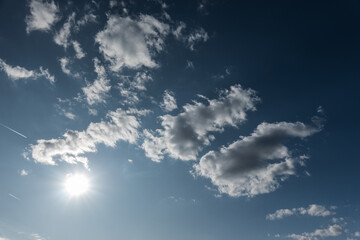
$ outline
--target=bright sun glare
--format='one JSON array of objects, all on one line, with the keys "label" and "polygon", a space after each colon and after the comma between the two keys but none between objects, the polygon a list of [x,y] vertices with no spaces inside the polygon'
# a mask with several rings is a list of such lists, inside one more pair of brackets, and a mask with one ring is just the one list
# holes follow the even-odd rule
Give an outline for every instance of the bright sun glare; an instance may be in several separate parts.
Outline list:
[{"label": "bright sun glare", "polygon": [[68,174],[66,178],[65,184],[65,188],[67,192],[70,196],[79,196],[85,193],[89,190],[89,182],[88,178],[84,175],[80,174]]}]

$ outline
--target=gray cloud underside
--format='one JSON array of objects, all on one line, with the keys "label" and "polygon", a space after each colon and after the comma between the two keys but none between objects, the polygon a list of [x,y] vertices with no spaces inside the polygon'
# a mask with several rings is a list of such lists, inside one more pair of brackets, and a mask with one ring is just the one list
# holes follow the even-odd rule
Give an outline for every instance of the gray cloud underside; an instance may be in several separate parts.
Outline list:
[{"label": "gray cloud underside", "polygon": [[209,133],[214,132],[221,132],[225,126],[237,126],[246,120],[246,111],[255,111],[255,105],[259,100],[254,91],[250,89],[244,89],[239,85],[234,85],[228,90],[222,91],[218,99],[207,100],[207,104],[195,101],[191,104],[184,105],[183,112],[175,116],[169,115],[161,116],[162,123],[161,124],[163,128],[156,130],[156,133],[149,130],[144,131],[145,139],[141,147],[145,150],[146,156],[157,162],[164,158],[164,154],[168,154],[172,158],[184,160],[195,160],[199,152],[205,145],[209,145],[214,136]]},{"label": "gray cloud underside", "polygon": [[319,131],[317,127],[306,125],[300,122],[291,123],[285,122],[277,123],[261,123],[252,134],[237,141],[226,147],[222,147],[219,151],[210,151],[202,157],[198,163],[194,165],[194,174],[198,176],[209,178],[215,186],[217,186],[220,193],[227,194],[234,197],[245,196],[251,197],[260,194],[268,193],[276,190],[280,185],[280,181],[285,179],[287,176],[295,174],[297,160],[292,157],[290,152],[287,147],[283,145],[284,140],[290,137],[305,138]]}]

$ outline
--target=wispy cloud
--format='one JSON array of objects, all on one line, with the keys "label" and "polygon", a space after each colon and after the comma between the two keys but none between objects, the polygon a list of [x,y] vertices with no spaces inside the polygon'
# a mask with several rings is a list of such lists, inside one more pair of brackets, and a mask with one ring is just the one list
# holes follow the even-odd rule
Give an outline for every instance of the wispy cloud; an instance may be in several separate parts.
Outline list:
[{"label": "wispy cloud", "polygon": [[50,74],[48,70],[43,68],[44,67],[40,67],[39,70],[29,70],[23,67],[17,66],[12,66],[8,64],[3,60],[0,57],[0,70],[4,71],[11,80],[16,81],[14,80],[25,79],[31,79],[29,78],[36,79],[42,77],[43,77],[49,80],[52,85],[55,81],[55,77]]}]

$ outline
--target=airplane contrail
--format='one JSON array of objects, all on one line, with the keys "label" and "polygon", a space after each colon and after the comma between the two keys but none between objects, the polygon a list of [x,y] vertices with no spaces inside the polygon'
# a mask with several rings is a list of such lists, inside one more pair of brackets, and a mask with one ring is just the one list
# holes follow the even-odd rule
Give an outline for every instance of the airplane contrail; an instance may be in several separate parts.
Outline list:
[{"label": "airplane contrail", "polygon": [[15,133],[23,137],[24,138],[28,138],[26,136],[9,127],[1,123],[0,124],[0,125]]},{"label": "airplane contrail", "polygon": [[[8,193],[9,196],[19,201],[21,200],[21,199],[17,197],[10,193]],[[1,238],[0,237],[0,239],[1,239]]]}]

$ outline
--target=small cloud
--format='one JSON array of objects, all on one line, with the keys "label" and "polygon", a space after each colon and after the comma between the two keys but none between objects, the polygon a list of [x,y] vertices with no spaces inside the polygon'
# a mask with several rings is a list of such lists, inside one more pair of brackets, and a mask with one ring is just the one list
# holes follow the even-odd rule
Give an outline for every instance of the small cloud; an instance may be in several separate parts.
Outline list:
[{"label": "small cloud", "polygon": [[133,160],[132,159],[128,159],[129,164],[130,163],[133,163]]},{"label": "small cloud", "polygon": [[27,176],[29,173],[30,172],[24,169],[23,168],[20,172],[20,175],[23,176]]},{"label": "small cloud", "polygon": [[271,214],[268,214],[266,217],[267,220],[274,220],[281,219],[288,216],[297,215],[304,215],[315,216],[320,217],[318,216],[325,217],[330,216],[335,214],[335,212],[333,212],[325,208],[324,206],[315,204],[311,204],[306,208],[303,207],[290,209],[280,209]]},{"label": "small cloud", "polygon": [[86,55],[81,47],[79,42],[77,41],[72,41],[72,44],[74,49],[76,53],[76,58],[81,59]]},{"label": "small cloud", "polygon": [[17,66],[12,66],[6,63],[5,61],[0,58],[0,70],[4,71],[9,78],[14,81],[21,79],[37,79],[41,77],[43,77],[49,80],[52,85],[55,81],[55,77],[50,74],[48,70],[43,68],[44,67],[40,67],[39,70],[29,70],[23,67]]},{"label": "small cloud", "polygon": [[160,105],[160,106],[164,111],[169,112],[173,111],[173,110],[177,109],[177,105],[176,102],[175,95],[172,91],[166,90],[165,91],[163,97],[163,101]]},{"label": "small cloud", "polygon": [[59,12],[59,8],[55,3],[53,0],[49,1],[41,0],[31,0],[29,4],[30,12],[30,14],[26,16],[25,20],[26,26],[26,31],[28,34],[32,31],[36,30],[45,31],[45,32],[50,30],[53,25],[58,21],[60,20]]},{"label": "small cloud", "polygon": [[192,61],[188,60],[187,59],[187,64],[185,68],[186,69],[194,69],[194,65]]},{"label": "small cloud", "polygon": [[324,110],[322,106],[318,106],[317,111],[319,113],[323,114],[324,112]]}]

